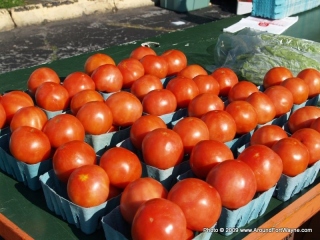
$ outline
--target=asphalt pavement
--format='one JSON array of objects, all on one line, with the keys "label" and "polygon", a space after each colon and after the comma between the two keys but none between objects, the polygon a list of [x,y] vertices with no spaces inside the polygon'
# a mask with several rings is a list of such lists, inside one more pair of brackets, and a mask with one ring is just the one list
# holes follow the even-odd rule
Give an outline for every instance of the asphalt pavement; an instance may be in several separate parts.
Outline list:
[{"label": "asphalt pavement", "polygon": [[9,31],[0,32],[0,73],[10,72],[18,69],[41,65],[57,60],[118,45],[137,40],[145,39],[169,32],[172,32],[202,24],[233,16],[234,14],[229,7],[223,4],[223,1],[213,1],[214,3],[207,7],[185,13],[180,13],[168,10],[155,5],[132,8],[119,10],[115,9],[109,14],[104,14],[98,13],[71,19],[49,22],[28,26],[15,28]]}]

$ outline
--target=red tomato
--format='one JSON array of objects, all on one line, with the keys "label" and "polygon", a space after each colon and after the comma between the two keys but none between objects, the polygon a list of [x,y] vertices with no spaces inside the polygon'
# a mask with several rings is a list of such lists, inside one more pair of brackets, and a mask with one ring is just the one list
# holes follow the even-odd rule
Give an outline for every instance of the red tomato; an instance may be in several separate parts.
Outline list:
[{"label": "red tomato", "polygon": [[96,164],[97,160],[95,151],[92,146],[87,143],[83,141],[78,140],[74,140],[65,143],[61,145],[56,149],[52,159],[53,169],[58,179],[66,184],[68,180],[71,173],[77,168],[84,165],[89,165]]},{"label": "red tomato", "polygon": [[106,99],[105,102],[107,105],[111,110],[113,118],[113,125],[125,127],[130,126],[140,117],[142,116],[143,108],[141,103],[139,99],[131,93],[129,92],[121,91],[113,94]]},{"label": "red tomato", "polygon": [[192,79],[199,75],[208,75],[207,71],[201,66],[198,64],[190,64],[192,65],[188,65],[180,71],[177,75],[177,76],[182,77],[184,77]]},{"label": "red tomato", "polygon": [[291,110],[293,106],[293,96],[291,92],[285,87],[281,85],[275,85],[267,88],[264,92],[272,101],[274,104],[276,111],[276,117],[278,117],[284,114],[285,114]]},{"label": "red tomato", "polygon": [[301,104],[307,100],[309,96],[309,87],[307,83],[303,79],[296,77],[290,77],[292,78],[288,78],[281,83],[281,85],[285,87],[292,93],[293,97],[293,103],[296,104]]},{"label": "red tomato", "polygon": [[204,140],[197,143],[194,147],[191,153],[189,161],[190,161],[190,166],[192,171],[198,178],[205,179],[212,168],[219,163],[230,159],[234,159],[233,153],[228,146],[223,143],[219,141],[213,140]]},{"label": "red tomato", "polygon": [[60,84],[60,79],[58,75],[53,69],[46,67],[40,67],[36,69],[30,74],[30,75],[27,81],[27,88],[30,94],[33,95],[35,94],[37,87],[41,85],[44,82],[54,82]]},{"label": "red tomato", "polygon": [[104,102],[104,98],[103,97],[100,93],[95,90],[91,90],[87,89],[88,90],[83,90],[74,95],[71,99],[70,104],[70,109],[73,115],[76,115],[78,111],[85,103],[90,102],[97,101]]},{"label": "red tomato", "polygon": [[127,58],[120,61],[117,66],[121,72],[123,77],[123,88],[131,88],[132,84],[138,79],[144,75],[144,67],[141,62],[137,59],[133,58]]},{"label": "red tomato", "polygon": [[287,125],[291,133],[293,133],[299,129],[303,128],[310,127],[314,120],[320,117],[320,108],[319,108],[315,106],[305,106],[294,111],[290,116],[287,122]]},{"label": "red tomato", "polygon": [[157,128],[146,134],[142,142],[142,153],[144,162],[148,165],[164,170],[178,165],[182,161],[184,154],[184,149],[183,142],[179,134],[174,131],[170,129],[162,128]]},{"label": "red tomato", "polygon": [[180,136],[182,140],[184,148],[184,153],[186,154],[190,154],[194,146],[200,141],[205,140],[209,140],[209,131],[207,126],[201,119],[194,117],[185,117],[177,122],[173,127],[173,131],[177,132]]},{"label": "red tomato", "polygon": [[265,125],[261,127],[254,131],[250,139],[250,145],[264,145],[271,148],[272,147],[274,143],[283,138],[289,137],[287,133],[284,129],[277,125]]},{"label": "red tomato", "polygon": [[182,239],[185,237],[186,231],[187,226],[186,219],[183,212],[180,207],[176,204],[166,199],[160,198],[156,198],[147,201],[141,205],[137,211],[132,223],[131,230],[132,240],[146,240],[154,238],[165,240],[178,239]]},{"label": "red tomato", "polygon": [[35,164],[43,161],[47,159],[51,156],[51,147],[50,142],[48,138],[41,130],[28,126],[21,126],[12,132],[9,143],[9,149],[12,156],[18,160],[28,164]]},{"label": "red tomato", "polygon": [[193,78],[193,79],[196,83],[198,87],[200,95],[202,93],[211,93],[219,96],[220,88],[218,81],[211,75],[204,74],[206,75],[198,75]]},{"label": "red tomato", "polygon": [[180,50],[174,49],[169,49],[171,50],[167,50],[160,55],[166,60],[166,61],[168,65],[168,71],[167,76],[170,76],[175,75],[178,73],[187,66],[187,58],[185,54]]},{"label": "red tomato", "polygon": [[235,84],[230,90],[228,94],[228,98],[229,102],[231,102],[237,100],[246,100],[252,93],[259,92],[258,88],[257,87],[254,83],[247,81],[243,80]]},{"label": "red tomato", "polygon": [[74,116],[70,114],[61,114],[55,116],[47,121],[43,129],[43,131],[48,137],[53,148],[57,148],[63,144],[70,141],[75,140],[77,140],[84,141],[85,137],[85,131],[83,126],[80,121]]},{"label": "red tomato", "polygon": [[168,65],[166,61],[162,56],[154,55],[145,55],[144,57],[140,59],[140,61],[142,64],[144,68],[145,72],[145,74],[148,74],[153,75],[161,79],[165,78],[167,76],[168,70]]},{"label": "red tomato", "polygon": [[142,58],[146,55],[157,55],[155,51],[152,48],[144,46],[140,46],[136,48],[130,53],[130,57],[133,58],[140,60]]},{"label": "red tomato", "polygon": [[48,119],[47,116],[43,110],[38,107],[34,106],[27,106],[29,107],[24,107],[20,109],[14,114],[10,124],[10,128],[11,132],[15,130],[17,128],[21,126],[28,126],[36,128],[40,130],[42,130],[44,126]]},{"label": "red tomato", "polygon": [[142,101],[143,111],[146,113],[154,115],[159,116],[170,113],[173,113],[177,108],[177,101],[175,96],[170,90],[166,89],[156,89],[158,90],[153,90],[146,94]]},{"label": "red tomato", "polygon": [[91,76],[91,75],[95,69],[96,69],[100,66],[105,64],[109,64],[116,65],[114,60],[113,59],[113,58],[106,54],[100,53],[95,53],[87,58],[85,62],[84,67],[85,73]]},{"label": "red tomato", "polygon": [[152,75],[147,74],[134,81],[130,89],[131,93],[135,95],[140,101],[142,101],[145,95],[151,91],[157,89],[163,89],[163,85],[160,78],[157,77]]},{"label": "red tomato", "polygon": [[228,96],[228,94],[231,88],[239,81],[237,76],[233,70],[229,68],[222,67],[215,69],[211,74],[218,82],[220,87],[220,91],[219,92],[220,96]]},{"label": "red tomato", "polygon": [[14,114],[21,108],[29,106],[34,106],[34,103],[31,97],[26,93],[22,91],[16,90],[15,90],[3,94],[1,98],[0,97],[0,102],[2,105],[5,111],[6,115],[6,124],[9,125],[11,121]]},{"label": "red tomato", "polygon": [[247,164],[242,161],[238,160],[227,160],[218,164],[209,171],[206,181],[216,189],[220,195],[223,207],[230,209],[237,209],[249,203],[253,198],[256,192],[257,186],[255,175],[251,168]]},{"label": "red tomato", "polygon": [[166,89],[170,90],[175,95],[177,102],[177,107],[180,108],[187,108],[191,100],[199,94],[199,90],[196,84],[191,78],[181,77],[175,77],[169,81],[166,87]]},{"label": "red tomato", "polygon": [[280,85],[282,82],[283,81],[288,78],[292,78],[293,76],[292,72],[287,68],[286,67],[278,66],[279,67],[274,67],[267,71],[264,77],[263,81],[263,85],[265,89],[275,85]]},{"label": "red tomato", "polygon": [[100,166],[92,164],[93,165],[87,165],[81,166],[74,170],[70,175],[67,185],[67,190],[68,196],[73,203],[79,206],[87,208],[94,207],[99,205],[103,203],[107,200],[109,193],[109,179],[107,173]]},{"label": "red tomato", "polygon": [[236,123],[232,115],[227,112],[223,110],[214,110],[208,112],[201,117],[201,118],[206,124],[208,128],[209,132],[209,136],[210,140],[214,140],[222,142],[227,142],[233,140],[236,134],[236,127],[237,129]]},{"label": "red tomato", "polygon": [[196,96],[189,102],[188,107],[188,115],[192,117],[196,117],[200,118],[205,114],[210,111],[217,110],[223,110],[225,106],[224,107],[224,103],[221,98],[217,95],[210,93],[201,93]]},{"label": "red tomato", "polygon": [[249,103],[247,101],[241,100],[237,100],[230,103],[226,106],[225,111],[229,113],[234,119],[236,124],[236,130],[237,134],[244,134],[249,132],[256,128],[258,124],[258,116],[256,112],[254,107]]},{"label": "red tomato", "polygon": [[274,104],[272,100],[264,93],[259,91],[260,92],[254,92],[245,100],[253,106],[256,111],[258,118],[258,124],[264,124],[269,122],[275,118],[276,116],[276,109]]},{"label": "red tomato", "polygon": [[38,87],[35,94],[35,101],[38,106],[46,110],[51,111],[56,111],[68,109],[70,101],[69,94],[66,88],[65,88],[61,85],[57,83],[51,82],[45,82]]},{"label": "red tomato", "polygon": [[143,115],[135,121],[132,125],[130,129],[130,139],[132,143],[136,148],[140,150],[142,147],[142,143],[143,139],[147,133],[155,129],[160,128],[167,128],[167,126],[163,120],[159,117],[154,115]]},{"label": "red tomato", "polygon": [[320,133],[314,129],[310,128],[303,128],[294,132],[291,136],[292,138],[296,138],[308,148],[310,156],[309,163],[310,167],[312,165],[319,160],[320,160]]},{"label": "red tomato", "polygon": [[310,128],[314,129],[319,132],[320,132],[320,117],[319,117],[315,119],[314,119],[311,125],[310,124]]},{"label": "red tomato", "polygon": [[283,174],[287,175],[288,176],[293,177],[305,171],[308,165],[310,159],[310,155],[307,147],[298,140],[298,139],[290,137],[289,137],[278,140],[272,147],[272,150],[276,152],[281,158],[283,163]]},{"label": "red tomato", "polygon": [[106,64],[99,66],[91,75],[91,77],[95,83],[95,87],[97,91],[106,92],[108,93],[120,91],[122,89],[123,85],[123,77],[121,72],[119,68],[116,66],[112,64]]},{"label": "red tomato", "polygon": [[305,68],[307,69],[304,69],[297,74],[297,77],[303,79],[308,84],[309,88],[309,98],[310,98],[314,97],[320,93],[320,73],[318,70],[310,68]]},{"label": "red tomato", "polygon": [[86,133],[94,135],[98,135],[106,133],[111,128],[113,121],[113,116],[111,110],[107,105],[105,102],[98,101],[94,101],[92,102],[88,102],[83,105],[78,111],[76,115],[76,116],[80,121],[82,124],[84,128]]},{"label": "red tomato", "polygon": [[110,184],[118,188],[123,189],[130,183],[140,178],[142,174],[142,166],[140,161],[137,155],[129,150],[125,148],[121,147],[114,147],[109,149],[102,154],[99,165],[106,171],[108,175],[110,180]]},{"label": "red tomato", "polygon": [[121,214],[128,223],[132,223],[134,217],[138,208],[139,208],[141,204],[150,199],[157,198],[167,198],[167,191],[162,184],[158,181],[150,177],[143,177],[129,183],[125,188],[122,193],[120,200],[120,204],[119,206]]},{"label": "red tomato", "polygon": [[196,178],[188,178],[182,180],[178,182],[172,187],[168,193],[167,199],[177,204],[182,210],[186,218],[187,224],[187,228],[191,230],[196,231],[202,232],[204,228],[211,228],[216,223],[220,216],[222,210],[221,199],[219,194],[216,189],[204,181]]},{"label": "red tomato", "polygon": [[[0,129],[1,129],[5,126],[6,122],[6,113],[4,108],[2,104],[0,103]],[[0,101],[1,102],[1,99]]]},{"label": "red tomato", "polygon": [[70,74],[69,74],[64,80],[62,84],[68,92],[69,93],[69,97],[71,98],[77,93],[83,90],[95,90],[95,83],[90,76],[85,73],[81,72],[74,72]]},{"label": "red tomato", "polygon": [[257,183],[257,192],[261,192],[266,191],[276,185],[280,178],[283,170],[283,165],[282,160],[279,155],[270,148],[264,145],[254,145],[246,148],[240,153],[237,159],[242,161],[249,165],[253,171],[255,175]]}]

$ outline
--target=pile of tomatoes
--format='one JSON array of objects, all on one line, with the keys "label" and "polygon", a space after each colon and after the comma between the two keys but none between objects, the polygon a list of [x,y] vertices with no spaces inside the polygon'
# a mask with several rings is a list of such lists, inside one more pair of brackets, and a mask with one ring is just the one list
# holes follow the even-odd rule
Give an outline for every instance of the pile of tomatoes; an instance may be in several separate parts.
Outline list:
[{"label": "pile of tomatoes", "polygon": [[[288,68],[278,67],[270,69],[265,75],[263,86],[257,86],[247,80],[240,80],[231,69],[221,67],[209,74],[204,68],[197,64],[188,65],[186,55],[180,50],[172,49],[159,54],[149,47],[138,47],[126,58],[116,64],[112,57],[101,53],[91,55],[84,64],[84,72],[72,72],[62,81],[54,70],[46,67],[36,69],[27,80],[27,91],[10,91],[0,96],[0,128],[9,127],[11,132],[9,147],[11,153],[18,161],[33,164],[52,158],[53,169],[58,179],[67,186],[68,196],[72,202],[82,207],[93,207],[121,194],[120,209],[122,216],[130,225],[133,239],[147,239],[155,235],[162,239],[192,239],[194,233],[213,226],[218,221],[223,207],[233,210],[248,204],[256,194],[266,191],[276,185],[281,175],[296,176],[320,159],[320,132],[320,110],[314,106],[301,106],[306,102],[320,94],[320,73],[314,69],[304,69],[295,77]],[[161,171],[176,167],[187,159],[195,177],[182,179],[167,190],[159,181],[143,174],[141,161]],[[85,141],[86,134],[99,135],[118,131],[124,128],[130,128],[129,138],[135,150],[109,145],[99,157],[92,145]],[[237,155],[225,144],[246,134],[252,134],[249,146]],[[161,116],[173,114],[180,109],[186,109],[187,115],[176,122],[168,124]],[[288,118],[286,123],[290,131],[286,132],[282,126],[269,124],[273,120],[287,114]],[[46,112],[65,112],[49,118]],[[296,105],[302,107],[291,113]],[[299,162],[294,157],[300,153]]]}]

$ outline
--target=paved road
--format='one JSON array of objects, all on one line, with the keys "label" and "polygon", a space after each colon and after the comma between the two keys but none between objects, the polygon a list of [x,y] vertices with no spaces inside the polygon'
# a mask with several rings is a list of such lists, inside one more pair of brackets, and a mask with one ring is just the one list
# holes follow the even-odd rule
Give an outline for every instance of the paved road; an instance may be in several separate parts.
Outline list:
[{"label": "paved road", "polygon": [[178,30],[232,16],[233,14],[222,6],[217,4],[214,4],[206,8],[182,14],[177,13],[155,6],[149,6],[136,9],[129,9],[101,15],[92,15],[70,20],[47,23],[40,25],[14,29],[10,31],[0,33],[0,73],[3,73],[19,69],[38,65],[88,52],[96,51],[104,48],[124,43],[156,36],[161,34]]}]

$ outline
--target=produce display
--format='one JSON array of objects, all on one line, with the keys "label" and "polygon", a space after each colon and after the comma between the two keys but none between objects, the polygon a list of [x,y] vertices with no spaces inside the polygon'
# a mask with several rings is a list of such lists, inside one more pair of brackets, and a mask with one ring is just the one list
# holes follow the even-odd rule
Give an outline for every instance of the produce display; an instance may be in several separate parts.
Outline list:
[{"label": "produce display", "polygon": [[[123,239],[150,239],[151,235],[162,239],[193,239],[200,235],[209,235],[221,228],[242,227],[263,214],[272,196],[284,201],[312,183],[320,170],[320,109],[316,106],[320,92],[320,73],[316,68],[302,67],[297,73],[285,66],[277,66],[260,73],[260,85],[252,78],[243,79],[230,67],[220,67],[209,73],[199,64],[188,65],[187,56],[180,50],[170,49],[158,54],[149,47],[138,47],[117,64],[110,56],[100,53],[91,55],[85,62],[83,71],[70,73],[65,79],[60,79],[52,68],[42,67],[35,70],[28,79],[25,92],[16,90],[4,93],[0,97],[0,168],[33,190],[42,187],[49,209],[87,234],[96,231],[101,223],[107,237],[119,236]],[[28,178],[21,177],[26,175],[36,180],[36,186],[31,186]],[[34,168],[32,174],[22,165]],[[301,189],[290,192],[299,183]],[[309,51],[313,51],[308,44],[303,44]],[[219,232],[226,236],[232,233]],[[266,42],[265,35],[260,37]],[[47,163],[43,169],[41,163]],[[110,220],[116,215],[116,220]]]}]

